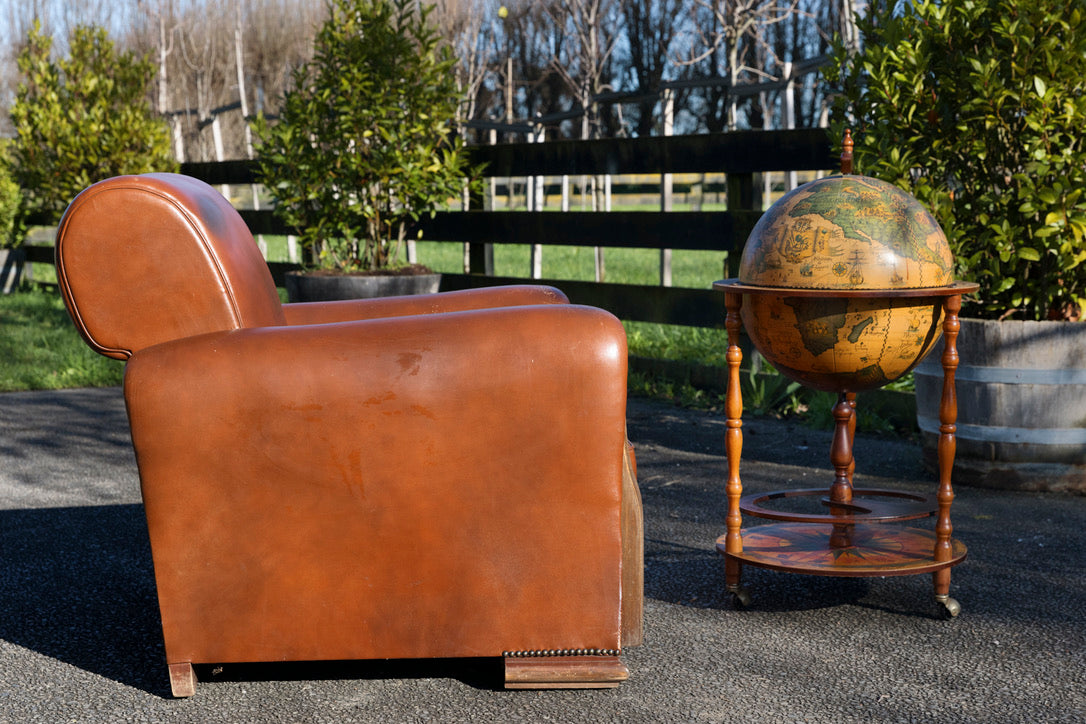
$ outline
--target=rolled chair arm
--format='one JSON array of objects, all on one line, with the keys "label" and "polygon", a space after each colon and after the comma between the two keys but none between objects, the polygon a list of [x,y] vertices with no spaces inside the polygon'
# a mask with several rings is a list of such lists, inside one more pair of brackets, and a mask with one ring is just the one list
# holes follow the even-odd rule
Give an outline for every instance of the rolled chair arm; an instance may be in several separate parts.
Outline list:
[{"label": "rolled chair arm", "polygon": [[209,334],[147,348],[133,355],[126,372],[125,393],[140,470],[169,661],[241,661],[501,655],[505,650],[614,649],[621,645],[622,519],[626,358],[625,335],[617,319],[600,310],[570,305],[548,305],[320,325],[251,329]]},{"label": "rolled chair arm", "polygon": [[526,305],[568,303],[568,298],[558,289],[541,285],[508,285],[502,286],[430,294],[366,299],[285,304],[283,310],[289,325],[326,323],[422,314],[428,314]]}]

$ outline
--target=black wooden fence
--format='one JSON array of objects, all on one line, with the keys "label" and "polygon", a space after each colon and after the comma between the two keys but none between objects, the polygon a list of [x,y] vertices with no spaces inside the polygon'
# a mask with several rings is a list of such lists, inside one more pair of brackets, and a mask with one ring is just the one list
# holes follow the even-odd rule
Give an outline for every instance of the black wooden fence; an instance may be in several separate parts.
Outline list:
[{"label": "black wooden fence", "polygon": [[[785,131],[748,131],[683,136],[503,144],[471,147],[472,162],[484,162],[487,176],[508,177],[683,173],[726,173],[728,211],[625,211],[603,212],[569,211],[447,211],[423,222],[423,238],[469,244],[471,274],[443,274],[442,290],[525,282],[524,278],[497,277],[489,274],[487,244],[525,244],[726,251],[734,261],[759,215],[760,194],[756,194],[755,175],[767,172],[834,170],[839,165],[823,128]],[[723,295],[702,289],[545,279],[535,281],[560,287],[574,302],[605,308],[623,319],[709,327],[722,326]],[[251,161],[185,163],[181,171],[212,184],[247,184],[255,180]],[[242,215],[254,233],[275,234],[290,233],[270,211],[242,210]],[[271,262],[272,273],[278,277],[292,265]]]},{"label": "black wooden fence", "polygon": [[[727,211],[499,212],[476,210],[442,212],[424,222],[424,238],[469,244],[470,274],[443,274],[442,291],[525,282],[525,278],[496,277],[489,273],[487,244],[524,244],[727,251],[729,260],[737,260],[746,238],[760,214],[760,193],[756,193],[755,176],[767,172],[834,170],[839,165],[824,128],[781,131],[747,131],[681,136],[502,144],[470,147],[473,163],[485,163],[487,176],[508,177],[683,173],[725,173],[727,180]],[[622,319],[719,328],[723,320],[723,294],[702,289],[543,279],[531,281],[557,286],[574,302],[605,308]],[[213,184],[249,184],[256,180],[252,161],[185,163],[180,171]],[[241,210],[253,234],[291,234],[270,211]],[[28,248],[29,261],[52,262],[52,250],[45,247]],[[271,261],[268,265],[277,279],[296,265]]]},{"label": "black wooden fence", "polygon": [[[471,245],[471,274],[443,274],[443,291],[529,281],[554,285],[563,290],[573,302],[606,308],[621,319],[718,328],[723,326],[723,295],[711,290],[559,280],[531,280],[487,275],[487,244],[528,244],[726,251],[736,261],[748,234],[760,215],[756,176],[768,172],[807,171],[835,171],[840,163],[823,128],[788,131],[750,131],[688,136],[505,144],[471,147],[474,162],[487,162],[487,174],[500,177],[651,173],[727,173],[728,211],[712,212],[683,211],[661,212],[452,211],[440,213],[426,223],[423,237]],[[665,360],[631,358],[631,369],[693,383],[697,387],[724,391],[726,384],[725,368]],[[255,181],[252,161],[184,163],[182,172],[213,184],[247,184]],[[865,397],[865,404],[904,429],[915,426],[915,400],[909,394],[877,390]],[[270,211],[240,211],[254,234],[290,234]],[[27,261],[53,263],[53,249],[49,246],[28,246]],[[271,262],[269,267],[278,279],[295,264]]]}]

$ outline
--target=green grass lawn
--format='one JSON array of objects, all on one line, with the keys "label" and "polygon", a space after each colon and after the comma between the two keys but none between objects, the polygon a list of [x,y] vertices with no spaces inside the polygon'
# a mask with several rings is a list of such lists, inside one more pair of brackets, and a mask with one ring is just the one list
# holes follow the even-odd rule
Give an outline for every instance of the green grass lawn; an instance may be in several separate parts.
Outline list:
[{"label": "green grass lawn", "polygon": [[[57,292],[33,288],[0,297],[0,392],[6,391],[116,385],[121,382],[122,363],[102,357],[91,350],[78,335]],[[630,351],[633,355],[722,365],[726,338],[724,331],[644,323],[626,322]]]},{"label": "green grass lawn", "polygon": [[78,335],[57,292],[33,289],[0,296],[0,387],[0,391],[8,391],[116,385],[120,383],[123,366],[121,362],[103,357],[92,351]]},{"label": "green grass lawn", "polygon": [[[631,355],[723,365],[726,348],[726,334],[723,330],[627,321],[626,325]],[[649,285],[659,284],[659,251],[647,249],[611,248],[604,251],[604,282]],[[677,250],[672,252],[673,286],[706,289],[724,276],[725,255],[720,252]],[[542,277],[546,279],[588,281],[595,280],[595,256],[592,247],[544,246],[542,250]],[[430,241],[418,243],[418,260],[438,272],[463,273],[463,245]],[[495,275],[527,278],[530,274],[530,247],[526,245],[494,245]]]},{"label": "green grass lawn", "polygon": [[[57,291],[25,286],[23,290],[0,298],[0,392],[7,391],[117,385],[121,383],[123,363],[97,355],[87,347],[74,328]],[[727,342],[725,330],[633,322],[625,322],[631,355],[724,367]],[[744,373],[744,396],[750,409],[770,414],[802,412],[815,427],[831,425],[832,394],[812,397],[792,394],[783,378],[758,379]],[[723,401],[720,393],[695,388],[684,382],[630,372],[630,394],[669,399],[688,406],[719,407]],[[655,284],[657,254],[651,250],[612,249],[607,252],[607,279],[629,283]],[[591,280],[594,274],[592,250],[574,247],[545,247],[542,272],[546,278]],[[676,251],[672,262],[676,284],[695,287],[717,280],[723,261],[721,253]],[[419,260],[439,271],[462,272],[463,257],[462,244],[420,243]],[[498,246],[495,250],[496,272],[504,276],[525,276],[528,268],[528,246]],[[55,281],[55,271],[50,265],[35,265],[33,273],[36,281]],[[867,424],[861,415],[861,429],[885,429],[880,421]],[[893,387],[909,389],[911,376]],[[285,252],[285,240],[272,238],[269,245],[281,244]]]},{"label": "green grass lawn", "polygon": [[[604,250],[604,282],[651,285],[659,284],[659,251],[651,249],[609,248]],[[724,275],[725,254],[721,252],[686,250],[676,250],[671,253],[673,286],[707,289]],[[542,246],[542,278],[590,281],[595,279],[595,253],[592,247],[560,246]],[[449,273],[463,273],[463,244],[424,241],[418,243],[418,261],[437,271]],[[531,272],[529,244],[494,244],[495,275],[502,276],[529,277]]]},{"label": "green grass lawn", "polygon": [[[0,297],[0,357],[5,361],[0,369],[0,391],[110,385],[120,383],[122,364],[93,353],[78,336],[56,291],[28,290]],[[722,364],[726,343],[724,331],[634,322],[626,322],[631,355],[691,361],[706,364]],[[658,284],[658,251],[637,249],[608,249],[605,253],[605,278],[609,281],[636,284]],[[723,274],[723,253],[676,250],[673,254],[673,276],[676,286],[706,288]],[[543,248],[543,277],[555,279],[594,280],[594,252],[590,247],[550,246]],[[420,242],[418,248],[419,261],[436,270],[451,273],[463,271],[463,245],[458,243]],[[530,251],[527,245],[495,245],[495,265],[497,275],[527,277],[530,270]],[[286,237],[268,236],[263,239],[273,260],[287,259]],[[34,264],[33,276],[36,281],[55,282],[55,271],[50,264]]]},{"label": "green grass lawn", "polygon": [[[630,351],[632,355],[723,365],[727,334],[722,330],[638,322],[624,322],[629,336]],[[651,249],[612,248],[604,251],[604,278],[605,282],[650,285],[659,284],[659,252]],[[725,253],[676,249],[672,253],[673,286],[708,289],[712,283],[724,276]],[[547,279],[589,281],[595,280],[595,255],[592,247],[544,246],[542,250],[542,277]],[[464,252],[462,243],[423,241],[417,244],[418,261],[436,271],[447,273],[464,273]],[[498,244],[494,246],[495,275],[528,278],[531,272],[530,245]],[[286,236],[264,236],[270,260],[288,260]]]},{"label": "green grass lawn", "polygon": [[[604,282],[655,285],[659,283],[659,251],[650,249],[613,248],[604,250]],[[724,276],[725,253],[720,252],[685,250],[673,250],[672,255],[673,286],[705,289]],[[543,278],[591,281],[595,279],[595,253],[592,247],[562,246],[542,246],[542,274]],[[423,241],[417,244],[419,262],[438,272],[463,273],[464,244],[453,242]],[[531,272],[530,246],[526,244],[494,244],[495,275],[528,278]],[[263,236],[268,259],[275,261],[288,261],[286,236]]]}]

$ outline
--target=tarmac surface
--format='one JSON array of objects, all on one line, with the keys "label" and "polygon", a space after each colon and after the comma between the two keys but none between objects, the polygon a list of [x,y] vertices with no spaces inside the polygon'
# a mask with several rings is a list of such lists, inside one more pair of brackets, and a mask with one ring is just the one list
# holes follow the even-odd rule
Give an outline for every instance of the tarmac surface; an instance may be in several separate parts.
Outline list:
[{"label": "tarmac surface", "polygon": [[[645,644],[623,652],[631,678],[614,690],[504,692],[497,660],[458,660],[199,666],[196,696],[181,701],[170,698],[147,537],[121,393],[116,388],[0,394],[0,722],[599,722],[1086,722],[1086,496],[957,488],[953,511],[954,535],[969,547],[968,560],[953,569],[951,593],[963,605],[960,616],[950,620],[932,597],[930,575],[861,579],[802,576],[746,567],[743,577],[754,598],[747,609],[737,609],[723,587],[723,562],[713,548],[725,525],[723,417],[636,398],[629,403],[629,435],[637,450],[646,524]],[[743,480],[746,491],[830,485],[829,434],[786,422],[753,418],[744,422]],[[934,476],[921,466],[919,449],[911,442],[860,436],[856,444],[856,485],[934,493]]]}]

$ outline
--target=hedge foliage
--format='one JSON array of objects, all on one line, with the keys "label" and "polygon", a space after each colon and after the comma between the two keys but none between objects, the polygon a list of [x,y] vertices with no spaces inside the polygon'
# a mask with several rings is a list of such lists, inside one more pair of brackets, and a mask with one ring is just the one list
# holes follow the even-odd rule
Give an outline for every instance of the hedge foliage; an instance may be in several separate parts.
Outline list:
[{"label": "hedge foliage", "polygon": [[169,129],[165,120],[153,113],[148,97],[155,69],[153,63],[130,52],[118,52],[103,27],[75,27],[69,38],[70,56],[60,59],[53,58],[51,37],[42,33],[40,24],[35,22],[16,61],[21,77],[11,115],[17,134],[11,151],[13,178],[23,190],[22,217],[56,220],[78,192],[97,181],[121,174],[176,170],[178,165],[172,154]]},{"label": "hedge foliage", "polygon": [[840,43],[827,78],[841,89],[833,114],[835,138],[849,125],[855,138],[857,171],[892,182],[916,195],[938,218],[956,256],[960,277],[981,283],[981,291],[964,307],[967,315],[990,318],[1059,319],[1081,317],[1086,289],[1086,83],[1086,17],[1081,0],[1050,0],[1024,3],[1019,0],[963,0],[959,2],[920,1],[903,3],[870,3],[860,22],[862,49],[854,55]]}]

